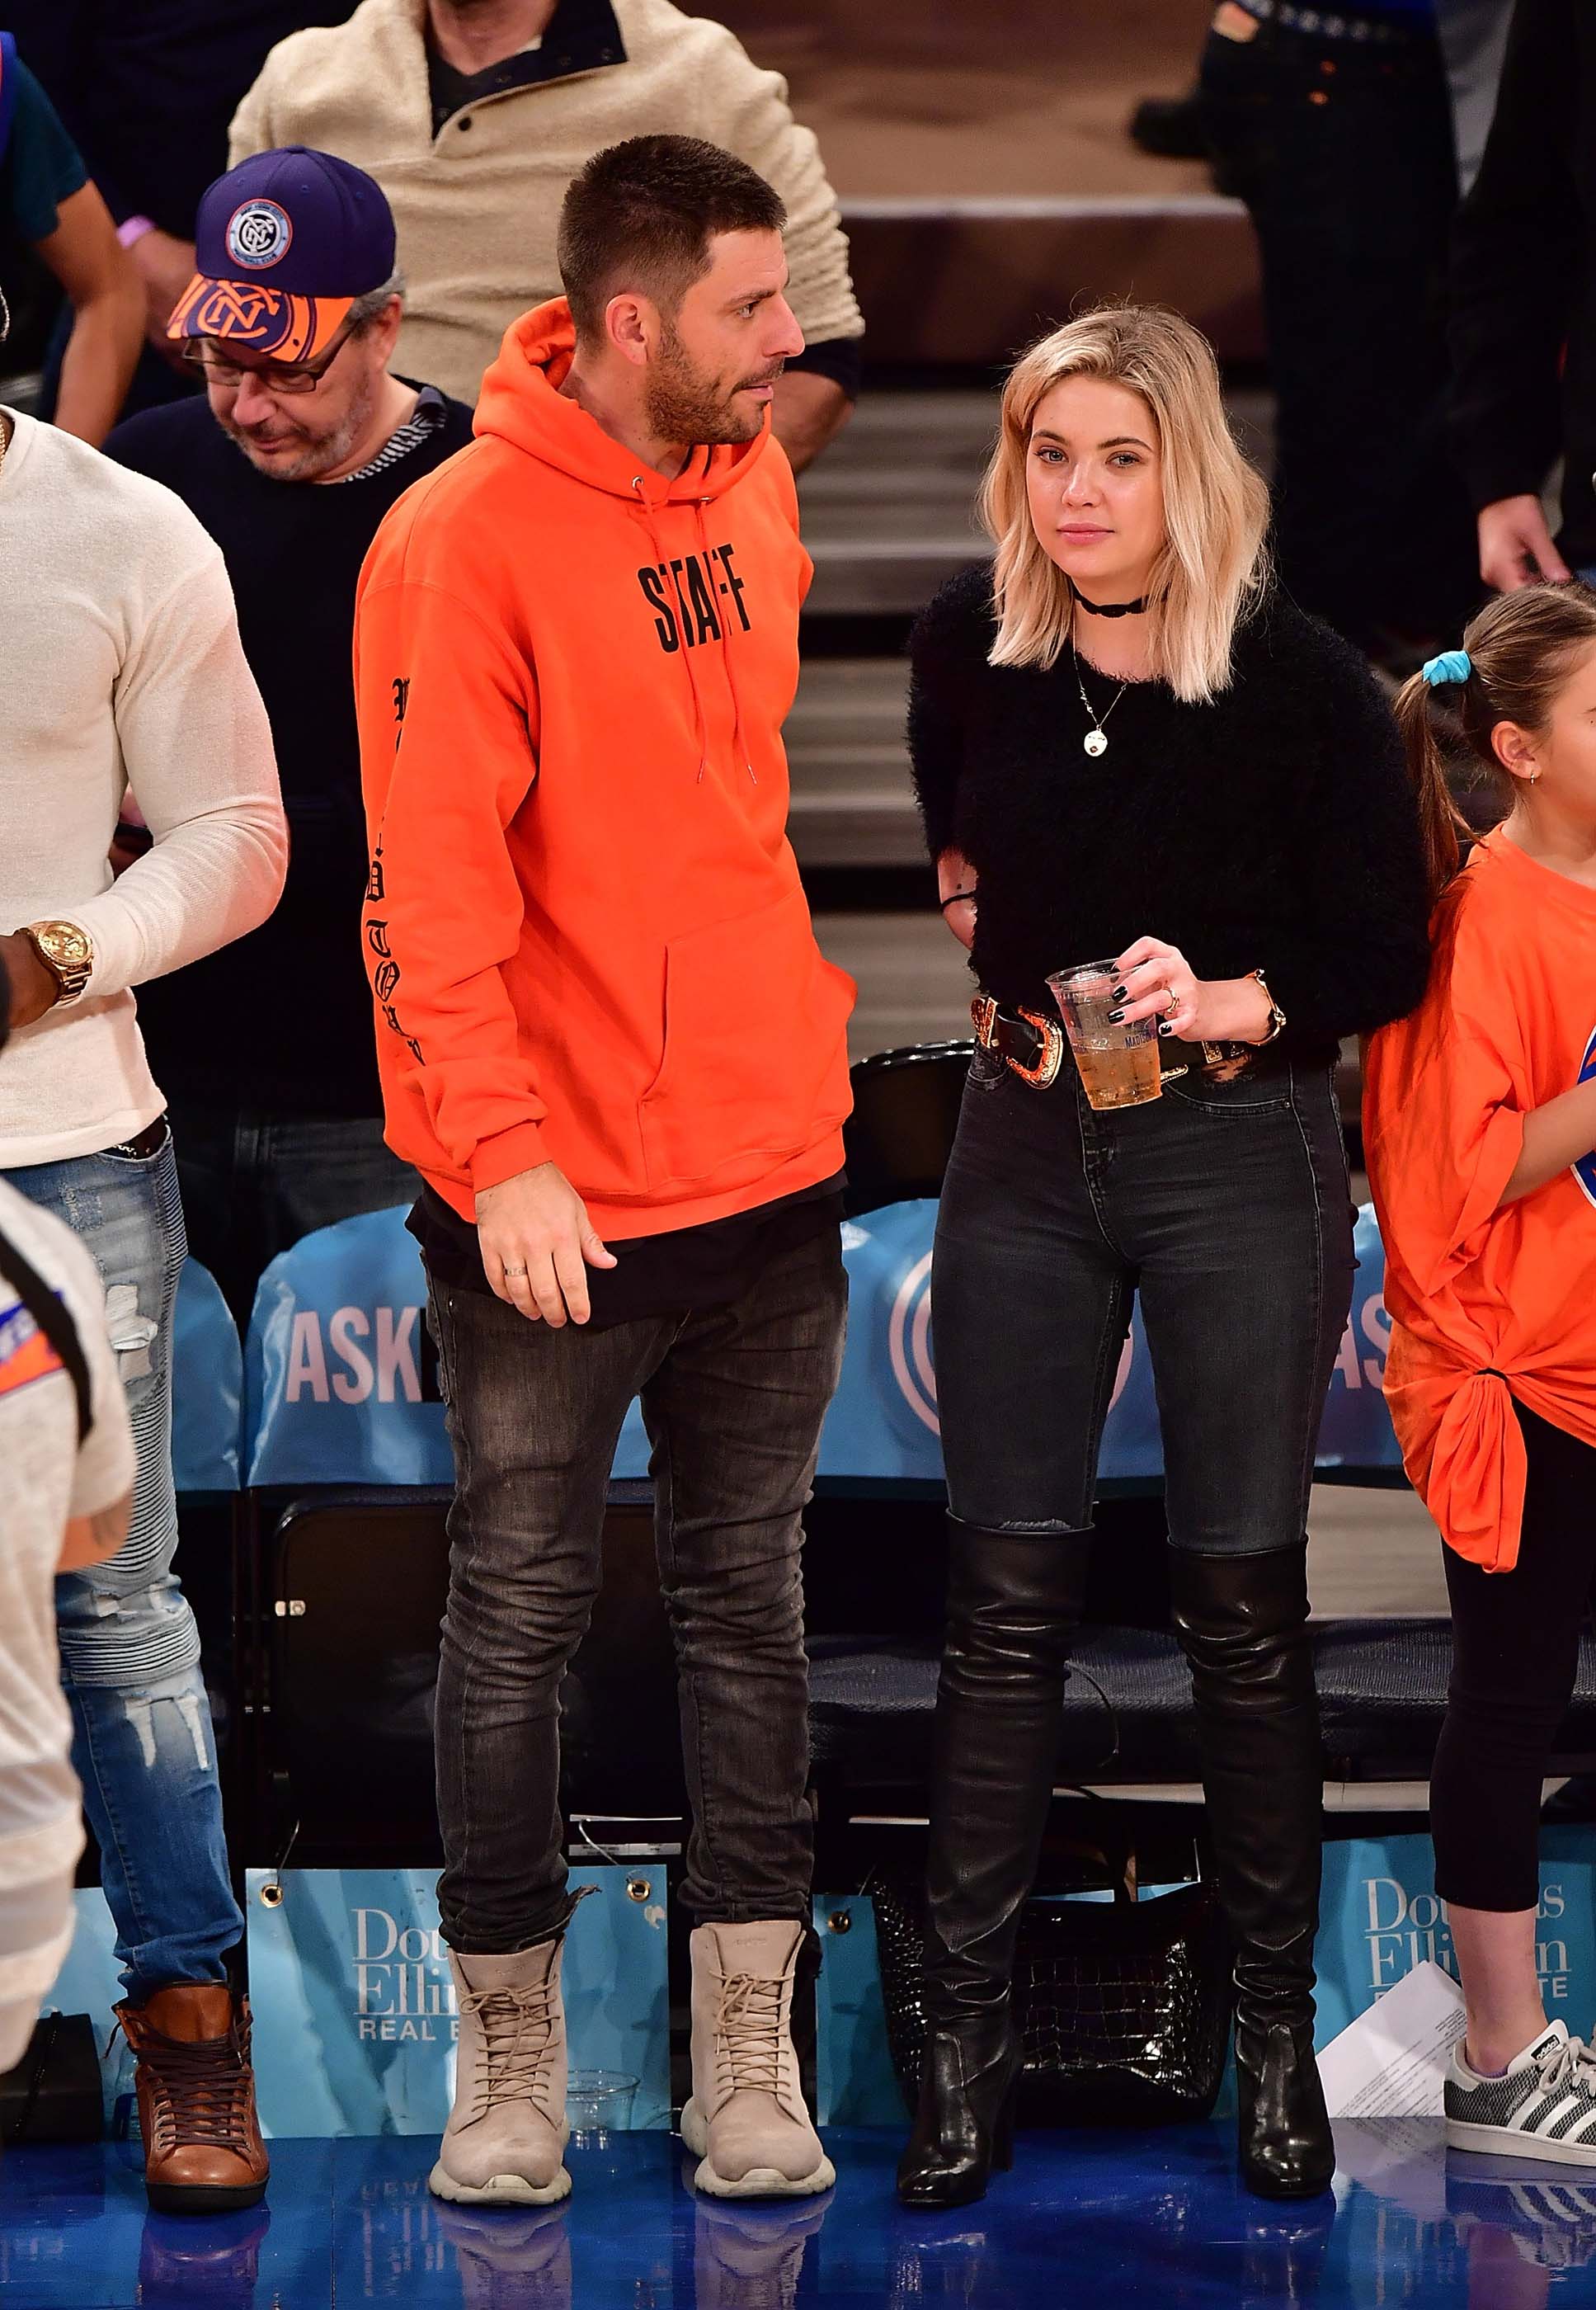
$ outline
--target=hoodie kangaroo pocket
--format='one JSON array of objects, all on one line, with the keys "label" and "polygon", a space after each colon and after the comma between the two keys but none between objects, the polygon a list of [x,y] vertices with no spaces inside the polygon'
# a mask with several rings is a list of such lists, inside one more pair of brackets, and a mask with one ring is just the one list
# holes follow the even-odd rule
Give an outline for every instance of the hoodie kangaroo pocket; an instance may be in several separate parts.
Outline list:
[{"label": "hoodie kangaroo pocket", "polygon": [[735,1188],[803,1151],[841,1124],[851,1106],[845,1033],[856,991],[851,978],[820,955],[802,893],[795,891],[769,909],[672,939],[666,948],[664,1049],[661,1069],[638,1107],[648,1187],[653,1194],[690,1187],[704,1191]]}]

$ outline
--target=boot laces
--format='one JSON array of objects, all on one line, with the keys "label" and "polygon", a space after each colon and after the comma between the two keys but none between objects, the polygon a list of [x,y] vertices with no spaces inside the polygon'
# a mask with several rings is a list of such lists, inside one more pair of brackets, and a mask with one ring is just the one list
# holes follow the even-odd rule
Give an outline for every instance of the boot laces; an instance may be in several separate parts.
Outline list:
[{"label": "boot laces", "polygon": [[461,2011],[477,2018],[483,2033],[483,2058],[472,2115],[473,2122],[499,2104],[536,2099],[553,2035],[555,1988],[552,1981],[517,1990],[499,1989],[467,1994],[460,2000]]},{"label": "boot laces", "polygon": [[1596,2097],[1596,2054],[1579,2037],[1570,2037],[1566,2043],[1550,2048],[1536,2063],[1543,2089],[1547,2092],[1573,2089]]},{"label": "boot laces", "polygon": [[247,2031],[236,2019],[225,2038],[192,2042],[171,2039],[145,2024],[129,2036],[138,2065],[150,2088],[154,2147],[163,2151],[192,2144],[231,2149],[242,2155],[248,2151],[251,2077]]},{"label": "boot laces", "polygon": [[785,1981],[742,1973],[726,1976],[723,1986],[720,2020],[721,2036],[731,2071],[732,2089],[777,2093],[780,2086],[782,2002]]}]

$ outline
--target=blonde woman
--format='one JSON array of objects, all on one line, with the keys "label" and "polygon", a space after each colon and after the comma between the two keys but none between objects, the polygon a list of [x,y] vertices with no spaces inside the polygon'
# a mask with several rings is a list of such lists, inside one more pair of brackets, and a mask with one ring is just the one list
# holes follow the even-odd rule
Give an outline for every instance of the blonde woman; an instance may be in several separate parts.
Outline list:
[{"label": "blonde woman", "polygon": [[[979,977],[978,1040],[940,1211],[932,1295],[950,1518],[950,1583],[932,1802],[924,2086],[898,2189],[915,2206],[966,2203],[1007,2158],[1020,2048],[1009,2002],[1016,1923],[1033,1880],[1056,1760],[1061,1693],[1084,1598],[1098,1442],[1137,1291],[1161,1411],[1176,1626],[1193,1670],[1213,1862],[1234,1939],[1242,2173],[1260,2194],[1298,2197],[1328,2186],[1334,2153],[1312,2051],[1322,1764],[1306,1624],[1305,1515],[1321,1409],[1349,1307],[1353,1261],[1348,1178],[1331,1078],[1339,1042],[1408,1012],[1427,980],[1426,886],[1417,817],[1393,720],[1361,659],[1267,584],[1265,487],[1231,440],[1208,343],[1174,313],[1123,308],[1090,313],[1044,339],[1012,370],[982,503],[996,560],[942,590],[915,633],[910,729],[916,787],[950,922]],[[1116,957],[1118,1013],[1158,1021],[1167,1080],[1159,1099],[1109,1113],[1089,1107],[1066,1051],[1052,1080],[1049,971]]]}]

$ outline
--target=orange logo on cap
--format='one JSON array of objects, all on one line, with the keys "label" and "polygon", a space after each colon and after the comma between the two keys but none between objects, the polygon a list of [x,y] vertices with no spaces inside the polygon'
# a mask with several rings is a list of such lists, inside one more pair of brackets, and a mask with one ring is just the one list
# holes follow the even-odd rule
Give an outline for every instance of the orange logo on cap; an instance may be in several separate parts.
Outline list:
[{"label": "orange logo on cap", "polygon": [[279,354],[290,361],[304,358],[316,335],[316,308],[309,300],[245,283],[210,280],[197,277],[175,310],[169,326],[169,334],[204,336],[245,343],[259,352]]}]

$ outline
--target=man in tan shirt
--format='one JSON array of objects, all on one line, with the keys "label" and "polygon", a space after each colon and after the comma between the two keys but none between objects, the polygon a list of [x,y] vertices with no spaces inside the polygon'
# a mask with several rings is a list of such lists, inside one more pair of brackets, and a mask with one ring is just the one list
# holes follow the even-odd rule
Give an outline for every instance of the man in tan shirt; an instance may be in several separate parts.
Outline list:
[{"label": "man in tan shirt", "polygon": [[862,319],[849,277],[846,243],[813,134],[793,119],[781,76],[758,68],[724,25],[685,14],[667,0],[363,0],[346,25],[300,30],[275,47],[232,122],[230,165],[258,151],[298,143],[336,153],[372,173],[391,201],[410,291],[398,366],[471,403],[507,326],[528,308],[560,292],[555,239],[560,204],[569,181],[596,151],[656,129],[701,137],[735,152],[776,189],[787,210],[788,299],[808,345],[776,385],[773,424],[795,469],[807,465],[845,422],[857,389]]}]

